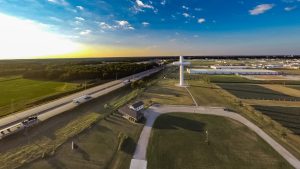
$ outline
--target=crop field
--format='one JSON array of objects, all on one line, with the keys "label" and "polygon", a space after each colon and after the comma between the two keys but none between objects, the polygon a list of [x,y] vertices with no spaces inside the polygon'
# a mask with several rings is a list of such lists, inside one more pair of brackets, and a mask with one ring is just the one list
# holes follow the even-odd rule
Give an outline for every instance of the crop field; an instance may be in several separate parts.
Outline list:
[{"label": "crop field", "polygon": [[32,80],[20,78],[1,78],[0,81],[1,94],[0,101],[0,116],[6,115],[14,111],[20,110],[30,106],[30,104],[41,99],[58,94],[59,94],[77,89],[78,84],[70,83],[58,82],[44,81]]},{"label": "crop field", "polygon": [[268,100],[285,100],[290,101],[288,100],[295,101],[299,101],[300,99],[299,97],[295,97],[284,94],[258,85],[252,84],[245,84],[221,83],[217,83],[217,85],[226,90],[237,97],[243,99],[249,99]]},{"label": "crop field", "polygon": [[284,126],[288,128],[296,134],[300,135],[300,107],[289,107],[271,106],[267,106],[255,105],[253,107],[264,114],[270,117],[274,120],[278,122]]},{"label": "crop field", "polygon": [[299,90],[300,92],[300,85],[289,85],[286,87],[288,87]]},{"label": "crop field", "polygon": [[266,84],[262,85],[260,85],[271,90],[273,90],[287,95],[296,97],[300,97],[300,90],[295,89],[282,85]]},{"label": "crop field", "polygon": [[[287,169],[292,168],[284,159],[256,134],[243,125],[235,121],[221,117],[203,115],[176,113],[162,115],[155,121],[151,135],[147,153],[148,165],[148,169],[189,169],[212,168],[216,169],[231,168],[239,169],[240,168],[257,168]],[[205,141],[207,140],[206,131],[210,134],[208,138],[209,144]]]}]

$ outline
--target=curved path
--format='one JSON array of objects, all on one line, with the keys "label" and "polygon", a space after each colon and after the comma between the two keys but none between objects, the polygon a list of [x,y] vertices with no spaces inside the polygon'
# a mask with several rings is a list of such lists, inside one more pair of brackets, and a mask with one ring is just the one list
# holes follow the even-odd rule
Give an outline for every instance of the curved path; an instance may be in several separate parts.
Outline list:
[{"label": "curved path", "polygon": [[282,146],[269,136],[264,131],[248,120],[240,115],[236,113],[225,111],[224,108],[216,107],[206,107],[184,106],[164,106],[156,105],[151,107],[145,111],[145,115],[147,119],[146,123],[141,133],[133,158],[131,162],[130,169],[146,169],[147,167],[146,155],[147,149],[152,127],[156,118],[160,115],[166,113],[176,112],[193,113],[221,116],[233,119],[245,125],[257,134],[271,146],[276,151],[294,167],[297,169],[300,169],[300,161],[289,152]]}]

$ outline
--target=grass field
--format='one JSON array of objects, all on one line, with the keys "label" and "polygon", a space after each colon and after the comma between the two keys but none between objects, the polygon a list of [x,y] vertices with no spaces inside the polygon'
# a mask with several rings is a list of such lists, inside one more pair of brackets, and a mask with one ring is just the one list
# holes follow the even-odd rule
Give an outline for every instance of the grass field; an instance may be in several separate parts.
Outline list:
[{"label": "grass field", "polygon": [[300,134],[300,107],[289,107],[271,106],[266,106],[256,105],[252,107],[254,107],[259,111],[260,111],[264,114],[270,117],[274,120],[278,122],[284,126],[288,128],[296,134]]},{"label": "grass field", "polygon": [[23,108],[28,107],[30,103],[43,99],[47,97],[66,92],[71,91],[77,89],[77,84],[69,83],[57,82],[43,81],[31,80],[20,78],[12,78],[10,77],[6,79],[1,77],[0,81],[1,94],[0,101],[0,116],[6,115],[14,111],[20,110]]},{"label": "grass field", "polygon": [[249,99],[268,100],[288,100],[299,101],[300,99],[299,97],[288,96],[288,95],[272,90],[269,89],[258,85],[252,84],[245,84],[227,83],[218,83],[217,85],[221,87],[237,97],[243,99]]},{"label": "grass field", "polygon": [[228,106],[228,102],[225,98],[221,97],[219,93],[219,89],[216,88],[208,84],[204,83],[200,81],[195,80],[189,80],[188,82],[190,86],[188,88],[192,94],[199,106]]},{"label": "grass field", "polygon": [[[285,169],[292,168],[286,161],[256,134],[240,123],[221,117],[209,116],[192,114],[175,113],[171,114],[166,114],[159,117],[154,124],[147,153],[148,163],[148,169],[199,169],[206,168],[223,169],[258,168],[270,168],[275,169],[280,168]],[[209,145],[205,142],[206,138],[205,132],[207,129],[209,133]]]},{"label": "grass field", "polygon": [[193,101],[192,101],[191,97],[185,88],[182,88],[175,85],[178,83],[178,80],[168,79],[160,79],[159,81],[145,90],[139,98],[139,99],[144,101],[147,105],[150,103],[155,103],[171,105],[193,105]]},{"label": "grass field", "polygon": [[[80,168],[107,168],[107,166],[113,166],[110,168],[125,168],[129,165],[134,145],[139,136],[142,125],[136,125],[125,120],[115,113],[106,117],[107,113],[114,111],[117,107],[126,103],[138,95],[140,89],[134,90],[126,87],[84,104],[74,109],[52,118],[42,123],[37,127],[32,128],[28,131],[21,132],[10,137],[0,140],[0,145],[7,145],[0,147],[0,163],[6,165],[1,165],[0,169],[13,168],[25,164],[24,168],[41,168],[45,169],[68,168],[72,168],[76,165]],[[119,143],[118,136],[120,132],[126,134],[128,138],[123,145],[120,151],[115,150]],[[78,144],[79,148],[75,151],[71,151],[70,138]],[[109,104],[111,108],[105,109],[104,104]],[[39,160],[27,164],[34,159]],[[84,130],[79,136],[77,134]],[[43,159],[43,154],[45,154]]]}]

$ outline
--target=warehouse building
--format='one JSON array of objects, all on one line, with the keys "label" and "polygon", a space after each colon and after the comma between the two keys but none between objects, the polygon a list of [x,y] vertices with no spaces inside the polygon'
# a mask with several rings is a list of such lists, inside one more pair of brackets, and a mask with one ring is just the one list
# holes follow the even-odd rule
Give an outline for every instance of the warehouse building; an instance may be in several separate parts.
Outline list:
[{"label": "warehouse building", "polygon": [[256,67],[246,66],[224,66],[212,65],[214,66],[210,66],[210,68],[215,69],[251,69]]},{"label": "warehouse building", "polygon": [[202,74],[219,75],[254,75],[277,75],[280,73],[275,71],[270,70],[260,69],[187,69],[187,72],[191,74]]}]

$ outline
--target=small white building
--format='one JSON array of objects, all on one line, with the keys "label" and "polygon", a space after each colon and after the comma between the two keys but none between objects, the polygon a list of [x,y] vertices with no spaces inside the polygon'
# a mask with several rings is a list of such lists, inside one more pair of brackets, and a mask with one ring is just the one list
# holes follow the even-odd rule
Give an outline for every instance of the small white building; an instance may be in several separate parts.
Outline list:
[{"label": "small white building", "polygon": [[234,74],[243,75],[277,75],[280,73],[275,71],[270,70],[260,69],[187,69],[187,72],[191,74],[202,74],[219,75],[236,75]]},{"label": "small white building", "polygon": [[129,108],[135,111],[139,111],[143,109],[144,107],[144,103],[141,101],[137,101],[139,102],[136,102],[129,106]]}]

